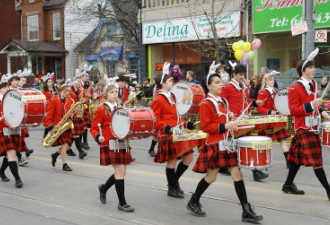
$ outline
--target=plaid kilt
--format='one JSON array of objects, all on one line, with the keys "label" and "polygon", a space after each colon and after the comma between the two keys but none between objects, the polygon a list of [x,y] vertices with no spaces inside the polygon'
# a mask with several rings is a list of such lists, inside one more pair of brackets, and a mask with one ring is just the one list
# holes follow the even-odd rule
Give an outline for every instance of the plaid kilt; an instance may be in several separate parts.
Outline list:
[{"label": "plaid kilt", "polygon": [[322,152],[320,140],[318,135],[312,132],[310,132],[304,129],[299,129],[296,131],[296,135],[292,139],[289,151],[287,158],[288,162],[291,162],[297,165],[312,166],[323,166]]},{"label": "plaid kilt", "polygon": [[60,146],[65,143],[67,143],[71,146],[72,144],[71,129],[69,129],[63,133],[53,144],[52,147]]},{"label": "plaid kilt", "polygon": [[91,121],[89,109],[88,107],[84,112],[82,119],[83,121],[83,126],[86,130],[86,128],[90,128],[91,126]]},{"label": "plaid kilt", "polygon": [[287,129],[283,129],[281,130],[280,130],[272,134],[267,134],[264,129],[263,131],[262,129],[262,131],[258,132],[258,136],[266,136],[272,138],[273,141],[278,140],[278,141],[290,138],[291,136],[290,131],[289,133]]},{"label": "plaid kilt", "polygon": [[83,134],[84,132],[84,127],[83,120],[79,118],[74,118],[73,121],[74,127],[71,131],[73,132],[71,132],[72,136],[78,136]]},{"label": "plaid kilt", "polygon": [[218,143],[214,143],[214,144],[207,145],[201,150],[198,158],[193,169],[194,172],[201,173],[206,173],[208,168],[214,169],[217,168],[224,168],[237,166],[237,153],[230,153],[227,151],[221,151],[220,152]]},{"label": "plaid kilt", "polygon": [[28,150],[25,142],[24,138],[17,135],[4,136],[2,132],[0,135],[0,155],[6,155],[6,151],[12,149],[17,151],[15,152],[19,152],[26,151]]},{"label": "plaid kilt", "polygon": [[115,152],[114,150],[110,150],[109,146],[101,146],[100,149],[100,164],[101,166],[116,165],[127,165],[131,163],[132,161],[131,152],[129,151],[125,152],[127,151],[124,149],[120,149],[119,152]]},{"label": "plaid kilt", "polygon": [[192,154],[193,152],[193,150],[191,150],[183,154],[178,157],[177,154],[176,148],[175,147],[175,143],[174,143],[171,135],[166,135],[164,136],[158,137],[158,148],[157,153],[154,159],[154,162],[159,163],[163,163],[172,159],[181,159],[187,155]]},{"label": "plaid kilt", "polygon": [[25,138],[29,137],[29,135],[28,128],[25,127],[21,129],[21,137]]}]

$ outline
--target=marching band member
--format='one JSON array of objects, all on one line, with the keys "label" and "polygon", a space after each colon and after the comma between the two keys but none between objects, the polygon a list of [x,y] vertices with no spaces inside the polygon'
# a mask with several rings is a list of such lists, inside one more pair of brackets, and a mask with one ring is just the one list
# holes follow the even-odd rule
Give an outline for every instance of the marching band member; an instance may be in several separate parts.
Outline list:
[{"label": "marching band member", "polygon": [[215,73],[216,70],[211,69],[209,73],[202,83],[202,86],[207,96],[207,100],[202,103],[200,107],[200,115],[201,129],[208,134],[206,142],[206,146],[202,149],[193,170],[198,173],[206,173],[206,175],[199,183],[186,208],[196,216],[206,216],[205,212],[201,210],[200,197],[215,180],[221,168],[228,168],[234,182],[235,190],[243,209],[242,217],[242,221],[254,222],[262,220],[262,216],[255,214],[247,200],[247,196],[242,173],[237,164],[237,153],[228,151],[229,146],[225,147],[224,140],[228,134],[228,129],[234,130],[237,129],[237,124],[229,119],[234,114],[227,111],[228,104],[226,100],[220,97],[218,97],[223,87],[220,75]]},{"label": "marching band member", "polygon": [[[262,87],[257,99],[263,102],[260,106],[255,109],[262,115],[274,115],[278,114],[274,107],[274,98],[277,90],[274,87],[275,80],[275,76],[278,72],[274,71],[273,72],[268,74],[264,75],[262,83]],[[287,161],[287,156],[289,149],[285,139],[287,139],[291,137],[291,135],[286,128],[284,128],[272,134],[267,134],[264,130],[259,132],[258,133],[259,136],[266,136],[271,137],[274,142],[276,140],[280,142],[280,145],[285,158]]]},{"label": "marching band member", "polygon": [[[170,91],[173,85],[173,78],[168,75],[169,67],[170,63],[164,62],[163,75],[156,78],[156,84],[161,90],[152,102],[151,107],[156,117],[156,127],[158,135],[158,150],[153,162],[162,163],[167,162],[166,171],[166,175],[168,183],[168,191],[166,195],[177,198],[184,198],[184,193],[181,189],[178,182],[180,178],[189,166],[193,159],[192,151],[188,151],[181,156],[177,157],[178,148],[176,150],[172,138],[173,129],[174,131],[182,122],[188,129],[193,130],[193,122],[184,122],[179,116],[176,107],[175,97],[172,95]],[[176,168],[177,158],[183,158],[182,160]]]},{"label": "marching band member", "polygon": [[42,82],[43,80],[43,85],[42,92],[46,97],[47,103],[49,103],[51,99],[55,97],[58,93],[57,89],[55,88],[53,79],[54,73],[48,73],[48,74],[42,77],[41,78]]},{"label": "marching band member", "polygon": [[[250,97],[249,99],[248,89],[244,83],[246,71],[245,67],[241,65],[236,65],[230,64],[234,66],[233,69],[233,77],[229,84],[225,85],[222,90],[220,96],[221,97],[225,98],[228,102],[230,111],[234,113],[235,117],[239,117],[248,106],[251,101]],[[267,178],[269,176],[267,173],[263,173],[262,171],[255,169],[256,170],[252,170],[253,174],[253,177],[255,181],[260,181],[263,179]]]},{"label": "marching band member", "polygon": [[19,175],[18,168],[16,160],[17,160],[16,153],[27,150],[25,143],[24,138],[17,134],[10,134],[8,133],[10,129],[6,125],[3,120],[2,99],[5,93],[9,90],[9,86],[7,82],[7,78],[4,74],[1,79],[0,86],[0,115],[1,118],[0,123],[0,155],[4,157],[3,162],[0,168],[0,177],[2,181],[7,182],[11,181],[5,176],[5,171],[8,166],[16,181],[15,184],[16,188],[20,188],[24,185]]},{"label": "marching band member", "polygon": [[85,100],[88,107],[84,112],[83,116],[84,128],[83,141],[82,148],[86,149],[84,150],[89,150],[90,148],[88,144],[88,138],[87,140],[88,134],[88,128],[92,127],[91,126],[91,121],[89,109],[89,101],[93,96],[94,95],[93,90],[91,87],[92,85],[93,84],[89,83],[89,72],[91,71],[92,67],[92,65],[89,66],[85,65],[84,67],[84,71],[80,74],[81,76],[81,87],[83,88],[84,94],[83,93],[84,100]]},{"label": "marching band member", "polygon": [[100,196],[100,200],[104,205],[106,202],[106,193],[111,186],[114,185],[116,190],[119,201],[118,210],[126,212],[132,212],[135,210],[132,206],[128,205],[125,199],[124,184],[124,178],[126,174],[127,166],[128,164],[132,163],[131,150],[127,140],[122,141],[115,138],[112,133],[109,125],[111,122],[111,113],[119,106],[118,99],[118,94],[117,89],[115,85],[111,85],[106,88],[104,95],[104,98],[99,108],[95,111],[94,115],[94,119],[92,123],[91,129],[91,133],[97,143],[100,144],[100,165],[105,166],[112,165],[115,171],[108,179],[105,184],[101,184],[99,187]]},{"label": "marching band member", "polygon": [[118,90],[118,94],[119,98],[120,99],[122,104],[123,104],[127,101],[129,96],[129,92],[127,88],[126,87],[128,84],[130,80],[130,78],[122,74],[120,76],[119,74],[117,81],[116,79],[116,84],[115,84]]},{"label": "marching band member", "polygon": [[329,114],[321,109],[322,99],[317,97],[318,86],[317,82],[313,80],[315,73],[315,67],[314,58],[318,53],[318,48],[310,54],[307,60],[301,60],[297,66],[297,71],[300,78],[289,90],[288,95],[290,113],[294,118],[294,128],[296,133],[291,142],[287,159],[290,163],[290,166],[287,178],[283,186],[282,191],[286,193],[297,194],[304,194],[304,190],[299,190],[293,182],[296,175],[301,165],[308,166],[312,166],[316,176],[326,191],[330,202],[330,187],[323,168],[323,162],[321,145],[319,135],[314,132],[317,130],[317,119],[314,118],[322,115],[324,118],[329,120]]},{"label": "marching band member", "polygon": [[[60,87],[59,93],[58,97],[52,98],[47,107],[47,115],[44,124],[46,128],[45,135],[46,136],[48,132],[52,132],[53,128],[61,121],[65,114],[69,111],[71,106],[73,102],[69,96],[71,91],[69,87],[75,84],[74,82],[73,84],[69,78],[67,81],[62,83]],[[66,152],[69,148],[72,143],[71,133],[70,135],[71,130],[68,129],[53,143],[52,147],[61,146],[59,150],[52,154],[51,155],[51,163],[54,168],[58,156],[61,155],[63,167],[61,168],[65,171],[73,171],[69,166],[66,161]]]},{"label": "marching band member", "polygon": [[[73,120],[74,127],[71,133],[73,140],[79,153],[79,158],[82,159],[86,156],[87,156],[87,153],[82,150],[81,146],[82,136],[84,133],[84,126],[83,119],[77,117],[77,114],[75,114]],[[81,78],[79,74],[79,70],[76,71],[76,75],[72,81],[77,82],[75,84],[71,86],[71,89],[70,96],[74,103],[75,103],[81,100],[80,97],[81,97],[83,93],[82,94],[83,91],[80,84],[81,82]]]}]

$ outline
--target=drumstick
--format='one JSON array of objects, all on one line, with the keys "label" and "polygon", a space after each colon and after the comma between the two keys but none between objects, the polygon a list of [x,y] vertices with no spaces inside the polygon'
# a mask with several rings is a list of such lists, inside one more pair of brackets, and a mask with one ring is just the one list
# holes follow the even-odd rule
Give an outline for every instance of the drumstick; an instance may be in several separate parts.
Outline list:
[{"label": "drumstick", "polygon": [[194,126],[200,123],[200,121],[198,121],[194,123]]},{"label": "drumstick", "polygon": [[101,125],[100,123],[98,124],[100,136],[102,136],[102,132]]},{"label": "drumstick", "polygon": [[240,115],[236,121],[236,122],[240,120],[241,120],[242,117],[248,109],[252,103],[252,101],[243,111],[241,115]]}]

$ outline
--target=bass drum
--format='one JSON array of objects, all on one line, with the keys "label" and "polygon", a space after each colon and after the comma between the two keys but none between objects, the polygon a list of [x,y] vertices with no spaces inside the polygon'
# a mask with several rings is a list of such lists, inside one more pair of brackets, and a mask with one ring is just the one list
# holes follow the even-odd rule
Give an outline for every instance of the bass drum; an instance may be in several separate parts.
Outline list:
[{"label": "bass drum", "polygon": [[290,115],[289,103],[288,98],[288,93],[289,89],[287,88],[282,88],[284,89],[280,89],[276,94],[274,100],[274,106],[276,110],[277,111],[282,115]]}]

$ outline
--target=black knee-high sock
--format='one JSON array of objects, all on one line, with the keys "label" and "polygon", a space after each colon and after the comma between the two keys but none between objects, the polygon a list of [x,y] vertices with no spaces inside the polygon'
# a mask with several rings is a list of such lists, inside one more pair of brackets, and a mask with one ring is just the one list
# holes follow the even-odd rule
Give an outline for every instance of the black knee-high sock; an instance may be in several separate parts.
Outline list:
[{"label": "black knee-high sock", "polygon": [[283,152],[286,162],[287,160],[287,158],[288,152]]},{"label": "black knee-high sock", "polygon": [[102,187],[101,191],[105,193],[106,193],[109,188],[115,183],[115,178],[113,173],[108,179],[104,185],[102,185]]},{"label": "black knee-high sock", "polygon": [[83,141],[85,145],[87,142],[87,133],[88,129],[85,129],[85,132],[83,134]]},{"label": "black knee-high sock", "polygon": [[195,198],[191,200],[194,200],[198,202],[199,202],[201,196],[206,190],[210,185],[205,179],[206,178],[202,178],[198,184],[195,191],[194,196]]},{"label": "black knee-high sock", "polygon": [[4,157],[2,164],[0,168],[0,174],[4,174],[4,173],[8,166],[8,161],[6,157]]},{"label": "black knee-high sock", "polygon": [[79,153],[83,153],[82,149],[81,148],[81,136],[82,138],[81,134],[79,137],[75,138],[74,139],[74,140],[76,147],[77,148]]},{"label": "black knee-high sock", "polygon": [[157,141],[152,140],[151,146],[149,150],[150,151],[154,151],[154,149],[157,143]]},{"label": "black knee-high sock", "polygon": [[20,152],[16,152],[16,155],[19,161],[22,157],[22,156]]},{"label": "black knee-high sock", "polygon": [[328,195],[330,194],[330,186],[327,180],[325,172],[323,168],[318,168],[320,169],[314,169],[314,172],[320,182],[325,189]]},{"label": "black knee-high sock", "polygon": [[125,197],[124,188],[124,179],[119,180],[115,179],[115,186],[117,194],[119,200],[119,204],[122,206],[126,205]]},{"label": "black knee-high sock", "polygon": [[174,186],[176,182],[175,177],[175,169],[167,168],[166,169],[166,175],[169,187],[170,186]]},{"label": "black knee-high sock", "polygon": [[178,181],[183,174],[188,168],[190,166],[186,166],[182,161],[178,164],[176,171],[175,172],[175,180]]},{"label": "black knee-high sock", "polygon": [[19,175],[18,172],[17,162],[15,161],[11,161],[9,162],[8,163],[9,167],[16,181],[21,180]]},{"label": "black knee-high sock", "polygon": [[286,185],[292,185],[295,177],[300,167],[300,165],[298,165],[292,164],[290,167],[289,172],[287,178],[285,182]]},{"label": "black knee-high sock", "polygon": [[242,205],[248,202],[247,200],[247,196],[244,182],[243,180],[239,181],[234,181],[235,190],[240,202]]}]

